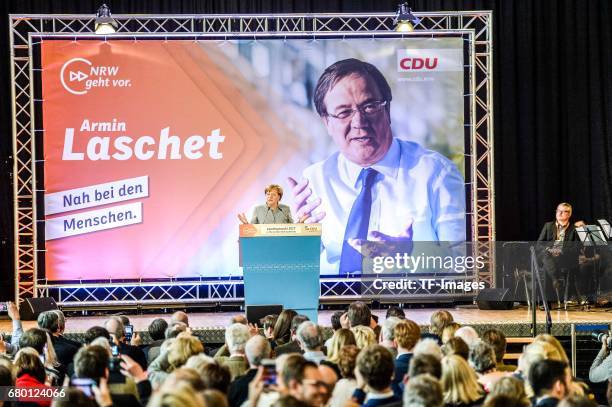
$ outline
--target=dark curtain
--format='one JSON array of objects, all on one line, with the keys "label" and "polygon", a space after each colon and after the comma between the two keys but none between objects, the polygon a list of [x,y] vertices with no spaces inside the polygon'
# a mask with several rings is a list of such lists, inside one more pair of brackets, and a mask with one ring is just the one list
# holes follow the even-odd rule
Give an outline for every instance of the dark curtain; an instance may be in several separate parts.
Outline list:
[{"label": "dark curtain", "polygon": [[[554,219],[555,205],[564,200],[574,205],[574,220],[583,219],[588,223],[600,218],[612,219],[612,8],[610,0],[497,0],[483,1],[420,0],[409,2],[416,11],[494,10],[494,116],[495,194],[497,240],[535,240],[543,222]],[[13,291],[13,268],[12,151],[10,97],[10,75],[7,15],[11,13],[62,13],[93,14],[103,1],[77,0],[0,1],[0,8],[5,16],[0,28],[1,107],[0,112],[0,298],[11,298]],[[387,12],[395,9],[397,2],[381,0],[359,1],[298,1],[278,0],[274,1],[119,0],[106,2],[114,13],[180,14],[191,13]]]}]

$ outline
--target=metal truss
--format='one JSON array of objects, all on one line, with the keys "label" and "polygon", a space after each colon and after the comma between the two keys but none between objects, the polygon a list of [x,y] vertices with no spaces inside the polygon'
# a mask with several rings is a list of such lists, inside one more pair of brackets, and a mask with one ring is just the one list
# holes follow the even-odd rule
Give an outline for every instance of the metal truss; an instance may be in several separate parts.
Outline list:
[{"label": "metal truss", "polygon": [[[94,15],[11,15],[9,21],[11,56],[11,86],[13,125],[14,181],[15,300],[21,302],[24,298],[52,293],[48,290],[59,290],[66,303],[75,301],[98,302],[101,298],[112,302],[131,301],[157,301],[162,297],[175,302],[190,300],[202,301],[201,290],[204,285],[212,290],[214,301],[225,301],[228,296],[217,296],[225,283],[205,284],[192,283],[198,288],[174,291],[169,287],[183,287],[182,283],[170,282],[155,285],[165,293],[157,297],[153,288],[149,290],[138,284],[118,288],[110,284],[92,284],[54,286],[38,281],[37,234],[37,199],[36,178],[35,144],[37,132],[34,122],[35,102],[33,85],[32,46],[31,37],[39,35],[68,34],[76,37],[94,35]],[[470,149],[466,156],[470,171],[469,177],[471,196],[468,212],[471,216],[472,241],[478,242],[475,252],[486,259],[489,267],[478,273],[475,279],[494,287],[494,252],[489,242],[495,239],[493,163],[493,37],[491,11],[464,11],[454,12],[414,13],[422,20],[415,27],[415,34],[430,32],[471,32],[469,104],[470,122],[466,123],[471,138]],[[118,22],[117,36],[154,34],[159,37],[181,34],[195,37],[212,34],[230,37],[237,35],[286,34],[303,34],[307,35],[352,33],[373,34],[393,31],[393,13],[383,14],[288,14],[266,15],[112,15]],[[351,286],[350,282],[335,282],[338,292],[325,285],[322,279],[322,297],[341,296]],[[79,289],[86,290],[85,299],[76,294]],[[189,298],[195,292],[199,293],[195,298]]]}]

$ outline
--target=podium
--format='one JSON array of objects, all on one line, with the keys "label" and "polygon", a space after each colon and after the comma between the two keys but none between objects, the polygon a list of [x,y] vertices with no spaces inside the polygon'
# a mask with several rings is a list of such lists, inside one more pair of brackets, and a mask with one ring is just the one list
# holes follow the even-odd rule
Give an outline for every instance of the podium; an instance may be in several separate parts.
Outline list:
[{"label": "podium", "polygon": [[243,270],[245,305],[260,305],[281,304],[284,309],[293,309],[300,314],[306,315],[316,323],[320,292],[320,250],[322,229],[320,224],[241,224],[239,231]]}]

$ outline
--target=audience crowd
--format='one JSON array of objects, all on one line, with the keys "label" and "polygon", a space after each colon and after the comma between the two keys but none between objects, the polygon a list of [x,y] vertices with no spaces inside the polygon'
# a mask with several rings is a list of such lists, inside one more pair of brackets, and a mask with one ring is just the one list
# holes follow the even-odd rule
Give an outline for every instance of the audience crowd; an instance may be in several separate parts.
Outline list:
[{"label": "audience crowd", "polygon": [[168,319],[158,318],[150,323],[146,345],[138,333],[132,335],[128,317],[109,317],[103,326],[93,326],[84,334],[85,344],[64,337],[66,322],[62,311],[47,311],[39,315],[36,327],[23,331],[16,304],[8,303],[13,329],[10,342],[0,341],[0,385],[38,390],[62,389],[63,393],[53,400],[30,397],[32,393],[22,394],[13,401],[0,401],[0,405],[31,406],[97,406],[278,407],[373,407],[384,406],[445,407],[474,406],[497,407],[595,406],[586,384],[572,377],[567,355],[557,339],[549,335],[541,335],[525,348],[516,366],[504,364],[506,338],[500,330],[492,329],[480,334],[472,327],[458,325],[449,311],[436,311],[431,315],[429,332],[425,332],[398,307],[390,307],[381,324],[364,302],[354,302],[346,310],[333,313],[331,320],[332,334],[306,317],[286,308],[278,315],[268,315],[257,324],[249,324],[244,316],[234,316],[225,330],[225,345],[212,349],[191,331],[188,314],[178,311]]}]

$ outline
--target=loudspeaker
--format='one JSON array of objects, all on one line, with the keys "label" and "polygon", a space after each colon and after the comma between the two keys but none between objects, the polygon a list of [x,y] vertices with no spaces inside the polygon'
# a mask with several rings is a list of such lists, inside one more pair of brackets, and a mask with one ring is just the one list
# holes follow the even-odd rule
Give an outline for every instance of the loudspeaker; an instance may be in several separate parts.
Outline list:
[{"label": "loudspeaker", "polygon": [[53,297],[39,297],[37,298],[26,298],[22,303],[20,307],[20,316],[21,320],[36,320],[40,313],[47,311],[54,310],[58,310],[58,307]]},{"label": "loudspeaker", "polygon": [[270,314],[279,315],[283,309],[283,305],[246,305],[246,316],[249,323],[260,325],[260,319]]},{"label": "loudspeaker", "polygon": [[513,308],[514,300],[511,295],[509,288],[488,288],[480,291],[477,296],[476,299],[478,309],[483,310],[509,310]]}]

